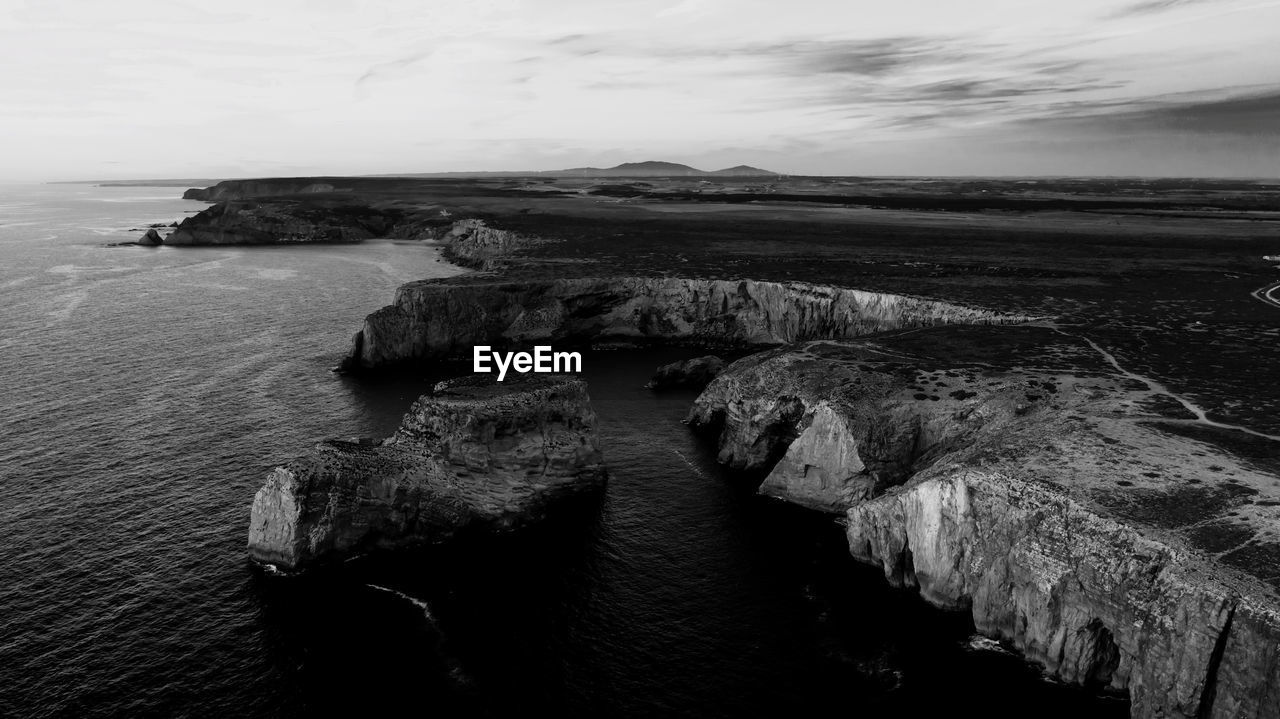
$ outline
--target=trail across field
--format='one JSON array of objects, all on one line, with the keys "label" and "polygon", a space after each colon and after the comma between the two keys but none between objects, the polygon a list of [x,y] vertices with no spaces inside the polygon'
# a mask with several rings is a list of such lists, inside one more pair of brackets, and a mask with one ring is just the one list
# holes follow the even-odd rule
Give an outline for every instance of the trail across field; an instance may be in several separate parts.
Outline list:
[{"label": "trail across field", "polygon": [[1280,300],[1275,295],[1280,288],[1280,280],[1271,284],[1258,289],[1251,293],[1253,297],[1273,307],[1280,308]]}]

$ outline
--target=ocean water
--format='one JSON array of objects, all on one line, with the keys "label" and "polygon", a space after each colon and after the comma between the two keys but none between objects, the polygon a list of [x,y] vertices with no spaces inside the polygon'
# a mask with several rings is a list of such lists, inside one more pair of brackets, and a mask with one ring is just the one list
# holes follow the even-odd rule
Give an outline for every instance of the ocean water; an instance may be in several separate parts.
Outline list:
[{"label": "ocean water", "polygon": [[1044,716],[1125,715],[1126,704],[1043,681],[1035,669],[989,642],[974,641],[967,618],[935,611],[848,558],[832,519],[758,498],[742,479],[722,473],[709,450],[680,423],[693,394],[652,395],[640,387],[653,367],[686,352],[592,352],[585,366],[612,476],[605,496],[565,510],[563,521],[517,536],[418,553],[356,561],[320,575],[275,578],[251,566],[244,553],[249,503],[268,470],[327,436],[385,436],[432,377],[357,381],[329,373],[364,314],[387,302],[402,281],[455,273],[428,244],[382,240],[351,246],[267,248],[106,247],[141,235],[128,229],[181,218],[205,205],[181,200],[174,188],[0,187],[0,657],[0,717],[324,717],[342,709],[361,715],[482,716],[548,711],[564,716],[775,716],[783,712],[830,711],[873,717],[949,710],[1022,717],[1032,702]]}]

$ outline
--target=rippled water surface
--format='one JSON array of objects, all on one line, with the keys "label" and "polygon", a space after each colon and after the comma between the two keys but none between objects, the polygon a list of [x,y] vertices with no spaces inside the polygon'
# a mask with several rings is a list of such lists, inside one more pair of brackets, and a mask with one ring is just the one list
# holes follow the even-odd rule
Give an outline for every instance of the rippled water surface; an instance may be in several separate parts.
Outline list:
[{"label": "rippled water surface", "polygon": [[104,246],[141,235],[128,229],[178,219],[204,204],[179,200],[176,189],[62,186],[0,188],[0,458],[0,716],[322,716],[340,708],[414,716],[497,714],[545,709],[564,715],[774,715],[785,710],[838,710],[858,717],[929,709],[1022,715],[1031,700],[1061,715],[1124,713],[1122,702],[1094,700],[1041,681],[1033,669],[996,649],[972,646],[966,621],[922,607],[915,597],[886,589],[877,571],[849,561],[831,520],[759,499],[739,480],[726,476],[680,422],[693,395],[652,396],[640,387],[652,367],[681,353],[592,353],[585,364],[613,476],[604,498],[568,509],[562,523],[526,535],[417,555],[356,562],[320,577],[266,577],[246,563],[244,548],[249,503],[267,470],[327,436],[387,435],[427,380],[353,381],[328,372],[367,312],[386,303],[402,281],[454,273],[428,245],[382,240],[351,246],[268,248],[149,248]]}]

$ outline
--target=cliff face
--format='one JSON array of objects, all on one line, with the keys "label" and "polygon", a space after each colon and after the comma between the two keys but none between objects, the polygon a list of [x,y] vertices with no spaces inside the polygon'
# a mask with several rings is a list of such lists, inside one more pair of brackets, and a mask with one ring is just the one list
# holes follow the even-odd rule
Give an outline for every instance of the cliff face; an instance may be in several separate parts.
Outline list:
[{"label": "cliff face", "polygon": [[1018,473],[948,466],[883,497],[851,508],[848,519],[848,538],[854,557],[883,566],[890,583],[917,588],[926,599],[940,606],[969,610],[980,633],[1006,640],[1062,681],[1129,691],[1134,717],[1274,717],[1280,710],[1277,668],[1280,657],[1280,615],[1276,598],[1262,586],[1221,571],[1176,542],[1156,539],[1136,526],[1077,501],[1024,466]]},{"label": "cliff face", "polygon": [[1186,425],[1153,412],[1170,399],[1128,377],[1117,376],[1082,344],[1043,328],[946,328],[845,343],[811,343],[775,350],[735,362],[698,398],[689,423],[718,436],[722,461],[767,474],[760,492],[845,515],[850,550],[857,559],[882,566],[891,584],[914,588],[933,605],[971,612],[977,631],[1005,641],[1063,681],[1128,692],[1135,717],[1268,717],[1280,715],[1280,586],[1269,557],[1280,556],[1274,530],[1280,520],[1280,478],[1252,467],[1213,445],[1188,440],[1170,429]]},{"label": "cliff face", "polygon": [[212,202],[219,202],[229,200],[240,200],[256,197],[336,192],[344,190],[329,182],[319,181],[314,178],[263,180],[233,180],[223,181],[211,187],[187,189],[182,198]]},{"label": "cliff face", "polygon": [[377,548],[392,548],[441,541],[464,531],[503,531],[537,520],[560,498],[601,487],[606,476],[585,384],[574,378],[550,375],[521,375],[498,385],[476,377],[450,381],[417,400],[394,435],[384,440],[332,441],[319,444],[310,454],[272,471],[253,501],[249,531],[249,554],[257,560],[288,568],[298,568]]},{"label": "cliff face", "polygon": [[911,297],[796,283],[637,277],[615,277],[525,281],[415,282],[399,287],[394,303],[368,316],[343,366],[355,371],[470,354],[473,345],[527,344],[536,341],[586,342],[598,339],[674,341],[734,345],[770,345],[818,337],[852,337],[885,330],[953,323],[1005,323],[1022,321],[1026,318]]},{"label": "cliff face", "polygon": [[766,475],[760,492],[824,511],[843,512],[853,502],[877,495],[957,446],[1029,412],[1048,398],[1035,384],[1011,377],[976,391],[957,374],[948,384],[939,384],[932,371],[888,359],[897,353],[874,342],[846,346],[824,341],[759,353],[734,363],[704,390],[689,413],[689,424],[717,437],[719,461],[737,470]]},{"label": "cliff face", "polygon": [[[882,567],[890,583],[915,589],[936,606],[971,612],[977,630],[1011,644],[1063,681],[1127,692],[1137,717],[1280,717],[1280,578],[1273,569],[1280,554],[1280,479],[1177,431],[1195,421],[1159,414],[1176,401],[1100,360],[1096,349],[1047,327],[988,327],[1029,319],[910,297],[799,283],[644,277],[410,283],[399,288],[394,303],[370,315],[355,337],[345,367],[362,370],[469,355],[472,346],[604,340],[651,340],[736,345],[789,345],[737,361],[713,380],[690,413],[689,424],[716,437],[722,462],[765,476],[760,492],[844,517],[852,556]],[[603,477],[591,423],[574,407],[557,409],[538,396],[487,413],[468,395],[465,408],[438,397],[420,399],[395,437],[374,443],[325,443],[307,457],[275,471],[254,501],[250,553],[264,561],[293,567],[373,547],[435,541],[470,527],[510,527],[538,514],[551,496],[599,484]],[[447,239],[450,258],[473,267],[491,268],[527,238],[463,220],[444,230],[429,222],[420,226]],[[558,420],[528,420],[550,405]],[[860,341],[853,338],[894,330],[907,330]]]},{"label": "cliff face", "polygon": [[185,219],[163,242],[168,245],[292,244],[297,243],[351,243],[385,235],[398,218],[398,214],[365,206],[319,206],[283,200],[264,201],[232,201],[222,202]]}]

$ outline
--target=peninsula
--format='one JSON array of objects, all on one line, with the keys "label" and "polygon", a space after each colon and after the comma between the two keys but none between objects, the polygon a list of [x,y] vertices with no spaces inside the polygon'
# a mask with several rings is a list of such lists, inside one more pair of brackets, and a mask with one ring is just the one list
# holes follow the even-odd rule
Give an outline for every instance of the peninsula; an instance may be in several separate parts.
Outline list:
[{"label": "peninsula", "polygon": [[[384,219],[387,236],[443,241],[447,257],[478,272],[445,280],[408,283],[358,328],[341,364],[353,374],[417,370],[468,357],[476,344],[499,347],[686,344],[747,354],[714,377],[690,410],[689,424],[717,445],[721,461],[760,483],[760,493],[840,518],[854,558],[883,567],[886,579],[945,609],[969,612],[978,631],[1003,641],[1063,681],[1127,694],[1136,717],[1267,717],[1280,711],[1280,537],[1279,390],[1252,381],[1280,362],[1274,342],[1264,342],[1275,309],[1250,297],[1272,270],[1257,263],[1280,216],[1280,188],[1259,183],[1117,180],[932,181],[925,183],[841,178],[685,180],[307,178],[220,184],[203,192],[225,204],[258,202],[284,214],[311,213],[338,201]],[[384,518],[488,505],[444,497],[429,477],[459,452],[421,444],[404,461],[402,432],[380,444],[333,444],[271,475],[255,502],[249,542],[255,558],[290,567],[306,566],[326,547],[347,551],[445,535],[455,526],[520,524],[504,517],[541,515],[518,502],[498,511],[467,509],[445,525],[433,520],[416,529]],[[569,475],[598,476],[598,460],[576,454]],[[519,424],[537,401],[521,399],[508,421]],[[406,427],[436,404],[425,396],[406,417]],[[1231,338],[1197,329],[1208,314]],[[402,507],[401,487],[415,487],[412,513]],[[576,412],[585,417],[585,391],[574,390]],[[514,488],[480,474],[465,481]],[[301,549],[296,537],[326,538]],[[347,228],[346,210],[330,221]]]}]

